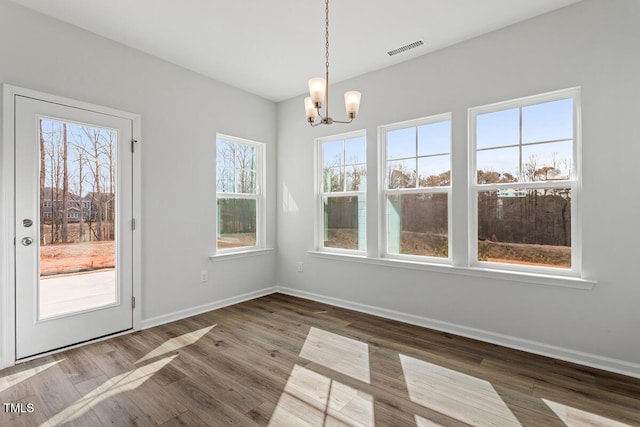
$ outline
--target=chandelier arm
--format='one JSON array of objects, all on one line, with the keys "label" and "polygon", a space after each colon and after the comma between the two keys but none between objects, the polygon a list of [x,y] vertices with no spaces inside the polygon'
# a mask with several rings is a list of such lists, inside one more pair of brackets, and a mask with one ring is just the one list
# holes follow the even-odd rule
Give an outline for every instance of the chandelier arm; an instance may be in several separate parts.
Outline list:
[{"label": "chandelier arm", "polygon": [[353,122],[354,119],[352,118],[348,121],[332,120],[333,123],[345,124],[349,124]]}]

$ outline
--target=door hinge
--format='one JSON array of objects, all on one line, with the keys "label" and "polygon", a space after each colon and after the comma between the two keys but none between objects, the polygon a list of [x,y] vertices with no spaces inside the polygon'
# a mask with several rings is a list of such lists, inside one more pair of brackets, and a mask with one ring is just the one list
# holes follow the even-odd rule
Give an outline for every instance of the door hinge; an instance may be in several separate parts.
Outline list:
[{"label": "door hinge", "polygon": [[131,306],[133,310],[134,309],[136,305],[136,300],[135,296],[132,296],[131,302]]},{"label": "door hinge", "polygon": [[135,218],[132,218],[131,223],[131,230],[134,231],[135,231],[136,227],[136,222]]},{"label": "door hinge", "polygon": [[131,142],[131,152],[134,153],[135,149],[135,145],[138,141],[134,139],[132,139]]}]

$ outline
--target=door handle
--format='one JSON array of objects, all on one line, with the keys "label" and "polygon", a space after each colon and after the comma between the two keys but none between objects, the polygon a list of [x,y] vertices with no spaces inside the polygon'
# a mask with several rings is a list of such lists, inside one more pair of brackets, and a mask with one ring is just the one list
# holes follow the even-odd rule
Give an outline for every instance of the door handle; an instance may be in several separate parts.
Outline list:
[{"label": "door handle", "polygon": [[30,237],[24,237],[21,241],[24,246],[28,246],[32,244],[33,243],[33,239]]}]

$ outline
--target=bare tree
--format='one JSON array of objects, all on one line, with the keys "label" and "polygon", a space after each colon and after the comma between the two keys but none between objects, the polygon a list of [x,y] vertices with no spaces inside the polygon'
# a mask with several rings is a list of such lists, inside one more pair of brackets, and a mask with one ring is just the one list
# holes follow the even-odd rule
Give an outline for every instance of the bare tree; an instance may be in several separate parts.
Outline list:
[{"label": "bare tree", "polygon": [[40,222],[40,244],[45,244],[45,237],[44,216],[45,186],[46,171],[45,148],[45,140],[43,131],[42,120],[39,120],[39,131],[40,153],[40,171],[39,182],[40,192],[39,190],[40,198],[40,207],[39,212]]},{"label": "bare tree", "polygon": [[[51,212],[50,243],[52,244],[60,242],[60,230],[61,222],[60,201],[62,177],[62,156],[60,140],[60,129],[55,122],[51,122],[50,130],[41,132],[44,137],[45,166],[44,170],[48,172],[48,178],[45,172],[45,186],[41,191],[45,193],[45,201],[50,203]],[[48,161],[48,169],[46,164]]]},{"label": "bare tree", "polygon": [[101,148],[100,137],[101,130],[83,126],[82,131],[89,141],[89,148],[86,152],[88,161],[89,169],[93,179],[93,191],[91,203],[92,208],[91,219],[95,220],[96,225],[94,230],[92,230],[97,241],[103,240],[103,212],[101,208],[102,191],[101,182],[101,159],[100,152]]},{"label": "bare tree", "polygon": [[68,201],[69,189],[68,160],[68,148],[67,127],[67,123],[62,123],[62,142],[63,146],[62,157],[63,168],[62,185],[62,207],[61,230],[61,237],[62,243],[68,243],[68,213],[69,205]]}]

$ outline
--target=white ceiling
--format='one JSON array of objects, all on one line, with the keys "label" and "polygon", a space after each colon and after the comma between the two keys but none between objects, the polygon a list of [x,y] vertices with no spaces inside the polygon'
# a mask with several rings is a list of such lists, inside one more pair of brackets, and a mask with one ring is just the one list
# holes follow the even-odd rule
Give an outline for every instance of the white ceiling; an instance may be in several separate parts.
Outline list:
[{"label": "white ceiling", "polygon": [[[319,0],[37,0],[11,0],[17,3],[202,74],[274,101],[279,101],[306,93],[308,78],[324,75],[324,2]],[[579,1],[575,0],[333,0],[330,4],[330,76],[333,83],[401,62]],[[385,52],[422,39],[425,45],[392,57]]]}]

